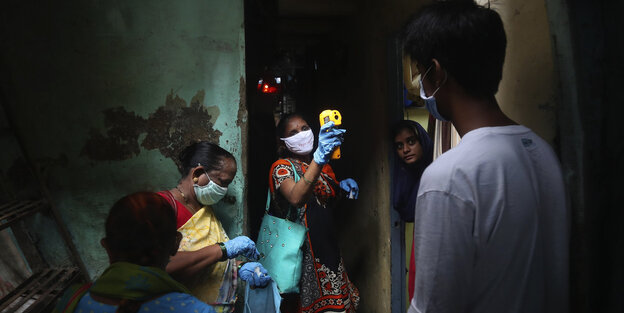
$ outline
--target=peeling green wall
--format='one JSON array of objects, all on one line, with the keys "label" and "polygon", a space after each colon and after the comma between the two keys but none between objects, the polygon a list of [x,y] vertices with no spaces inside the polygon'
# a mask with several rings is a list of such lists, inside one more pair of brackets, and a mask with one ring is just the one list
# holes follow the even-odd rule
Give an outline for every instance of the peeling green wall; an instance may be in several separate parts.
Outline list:
[{"label": "peeling green wall", "polygon": [[[5,5],[1,14],[3,21],[0,61],[3,97],[28,152],[42,166],[53,197],[92,276],[98,275],[107,264],[107,257],[98,242],[103,235],[103,221],[112,203],[123,195],[140,190],[161,190],[176,186],[179,176],[174,157],[186,144],[199,139],[215,141],[234,154],[239,164],[239,171],[229,191],[229,202],[218,205],[216,210],[230,236],[242,233],[244,182],[242,157],[246,111],[244,103],[244,50],[243,1],[234,1],[85,1],[23,3],[18,1]],[[51,263],[63,263],[68,258],[58,246],[60,241],[43,217],[34,219],[30,226],[37,232],[43,252]]]}]

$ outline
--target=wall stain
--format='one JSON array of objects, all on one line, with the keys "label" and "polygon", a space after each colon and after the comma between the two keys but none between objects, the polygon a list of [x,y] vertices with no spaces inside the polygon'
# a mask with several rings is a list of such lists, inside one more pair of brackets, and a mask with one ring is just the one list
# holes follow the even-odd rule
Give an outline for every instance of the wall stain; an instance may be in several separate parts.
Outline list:
[{"label": "wall stain", "polygon": [[[247,137],[248,139],[248,113],[246,101],[246,85],[245,78],[241,75],[239,86],[239,108],[237,114],[236,126],[240,129],[241,135],[241,144],[242,150],[241,156],[243,164],[247,164],[246,155],[247,155],[246,151],[248,146]],[[246,178],[247,174],[247,170],[244,166],[243,170],[243,174]]]},{"label": "wall stain", "polygon": [[[139,154],[142,147],[148,150],[159,150],[165,157],[170,158],[179,166],[177,158],[180,151],[190,143],[203,140],[218,143],[222,132],[214,129],[214,122],[219,114],[219,108],[215,106],[211,107],[204,107],[205,90],[200,90],[192,98],[189,105],[181,98],[172,91],[167,96],[164,105],[159,107],[146,119],[133,112],[129,112],[123,107],[112,108],[103,111],[106,130],[104,134],[99,130],[93,127],[89,132],[89,136],[82,149],[81,155],[93,160],[108,160],[112,161],[129,159]],[[140,143],[141,134],[146,134]]]},{"label": "wall stain", "polygon": [[140,150],[138,142],[138,138],[141,133],[145,131],[146,120],[133,112],[128,112],[124,107],[117,107],[104,110],[104,124],[107,129],[106,134],[102,134],[97,128],[91,128],[89,132],[89,138],[83,147],[81,155],[86,156],[93,160],[101,161],[106,160],[121,160],[128,159],[139,154]]},{"label": "wall stain", "polygon": [[[247,179],[248,175],[248,166],[249,166],[247,158],[248,152],[248,113],[246,99],[246,80],[242,75],[239,80],[239,106],[236,123],[241,133],[241,158],[243,177],[243,199],[247,199],[248,181]],[[247,202],[243,202],[243,211],[246,217],[248,211]],[[244,219],[243,229],[247,229],[248,228],[246,219]]]}]

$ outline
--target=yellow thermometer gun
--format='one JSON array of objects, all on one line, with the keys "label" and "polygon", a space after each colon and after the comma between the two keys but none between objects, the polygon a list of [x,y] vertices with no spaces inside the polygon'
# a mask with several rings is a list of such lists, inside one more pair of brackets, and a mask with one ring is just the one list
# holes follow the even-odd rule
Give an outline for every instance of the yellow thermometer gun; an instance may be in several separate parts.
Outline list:
[{"label": "yellow thermometer gun", "polygon": [[[319,116],[320,124],[321,126],[331,121],[333,121],[335,125],[336,126],[340,126],[342,118],[340,112],[336,110],[326,110],[322,112],[321,112]],[[336,147],[331,155],[331,159],[340,159],[341,156],[340,147]]]}]

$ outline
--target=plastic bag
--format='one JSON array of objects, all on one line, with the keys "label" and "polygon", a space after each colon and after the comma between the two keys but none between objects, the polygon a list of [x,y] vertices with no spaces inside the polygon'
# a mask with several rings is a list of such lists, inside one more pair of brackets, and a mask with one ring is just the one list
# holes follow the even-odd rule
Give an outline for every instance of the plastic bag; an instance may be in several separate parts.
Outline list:
[{"label": "plastic bag", "polygon": [[275,281],[271,281],[268,287],[251,289],[248,283],[246,284],[244,313],[280,313],[281,297],[276,284]]}]

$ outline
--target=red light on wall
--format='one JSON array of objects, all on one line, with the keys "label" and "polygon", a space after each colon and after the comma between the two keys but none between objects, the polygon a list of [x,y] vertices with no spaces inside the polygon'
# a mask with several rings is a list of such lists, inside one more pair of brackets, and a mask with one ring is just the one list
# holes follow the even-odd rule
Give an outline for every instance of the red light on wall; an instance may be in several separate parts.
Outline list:
[{"label": "red light on wall", "polygon": [[271,94],[277,93],[278,88],[274,86],[269,86],[268,84],[264,84],[262,88],[262,93]]},{"label": "red light on wall", "polygon": [[260,79],[258,82],[257,89],[264,94],[275,94],[279,92],[279,86],[280,88],[279,82],[274,78],[270,78],[272,79]]}]

